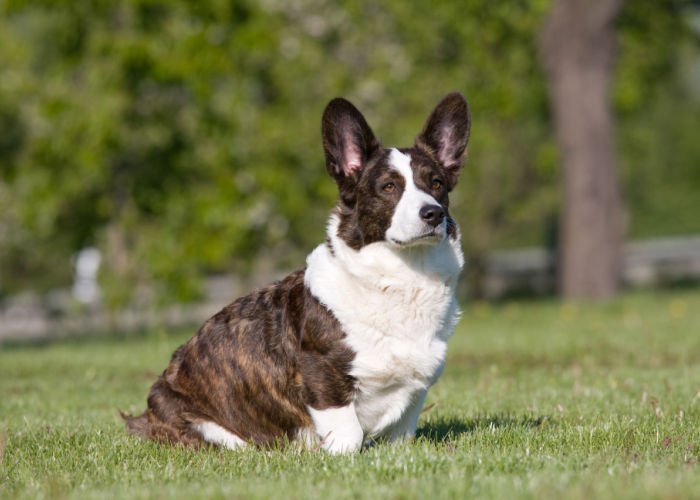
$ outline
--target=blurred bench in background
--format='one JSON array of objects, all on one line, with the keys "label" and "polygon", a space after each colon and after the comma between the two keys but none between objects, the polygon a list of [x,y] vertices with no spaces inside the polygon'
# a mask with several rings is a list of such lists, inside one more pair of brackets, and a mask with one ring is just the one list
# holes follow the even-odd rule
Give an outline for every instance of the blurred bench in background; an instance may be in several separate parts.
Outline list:
[{"label": "blurred bench in background", "polygon": [[[206,319],[237,297],[282,276],[287,273],[270,271],[269,275],[256,275],[254,281],[242,281],[231,275],[212,276],[205,281],[203,301],[193,304],[181,304],[158,307],[146,300],[140,302],[142,306],[115,312],[105,311],[102,307],[80,308],[71,299],[71,289],[56,290],[44,297],[31,293],[8,297],[0,307],[0,343],[10,340],[39,340],[77,334],[87,335],[109,331],[129,332],[160,328],[172,328],[190,325],[195,329]],[[625,287],[651,287],[700,282],[700,235],[630,242],[626,245],[622,277]],[[555,292],[556,261],[553,253],[543,248],[526,248],[522,249],[494,251],[486,260],[481,285],[484,298],[494,300],[515,296],[547,295]]]},{"label": "blurred bench in background", "polygon": [[[625,287],[648,287],[700,282],[700,236],[689,236],[637,241],[625,244],[622,278]],[[556,260],[553,252],[543,248],[526,248],[522,249],[494,251],[487,259],[482,284],[482,292],[487,299],[496,299],[516,295],[538,295],[554,293],[556,284]]]}]

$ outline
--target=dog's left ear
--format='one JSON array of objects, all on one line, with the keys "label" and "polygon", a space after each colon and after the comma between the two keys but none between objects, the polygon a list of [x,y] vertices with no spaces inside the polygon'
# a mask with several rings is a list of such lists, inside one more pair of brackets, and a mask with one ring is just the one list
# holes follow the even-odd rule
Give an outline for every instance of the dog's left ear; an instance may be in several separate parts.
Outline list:
[{"label": "dog's left ear", "polygon": [[322,117],[322,136],[327,168],[328,172],[337,182],[342,200],[348,205],[353,205],[355,187],[361,172],[372,156],[380,150],[381,146],[361,113],[348,101],[342,98],[334,98],[327,106]]},{"label": "dog's left ear", "polygon": [[467,101],[460,92],[452,92],[443,98],[430,115],[415,142],[416,147],[422,149],[437,160],[445,169],[448,176],[448,189],[452,189],[457,182],[459,173],[465,162],[466,158],[467,144],[469,139],[471,118]]}]

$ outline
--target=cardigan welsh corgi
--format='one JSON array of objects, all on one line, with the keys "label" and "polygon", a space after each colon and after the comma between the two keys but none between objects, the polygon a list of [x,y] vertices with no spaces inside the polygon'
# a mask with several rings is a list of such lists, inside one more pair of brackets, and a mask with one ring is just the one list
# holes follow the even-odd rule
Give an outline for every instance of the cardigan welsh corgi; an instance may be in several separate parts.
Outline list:
[{"label": "cardigan welsh corgi", "polygon": [[130,432],[155,441],[197,447],[205,443],[235,449],[250,443],[263,447],[297,440],[336,453],[356,452],[365,442],[379,438],[394,441],[413,437],[427,391],[443,372],[447,342],[460,316],[454,290],[463,262],[458,226],[450,216],[448,193],[454,188],[465,161],[471,118],[466,99],[455,91],[443,98],[430,115],[412,148],[383,148],[360,112],[348,101],[339,97],[329,102],[322,117],[322,137],[327,170],[339,187],[339,200],[327,223],[327,239],[308,256],[306,267],[271,285],[235,301],[210,318],[193,338],[175,351],[168,367],[151,387],[145,412],[136,418],[122,413]]}]

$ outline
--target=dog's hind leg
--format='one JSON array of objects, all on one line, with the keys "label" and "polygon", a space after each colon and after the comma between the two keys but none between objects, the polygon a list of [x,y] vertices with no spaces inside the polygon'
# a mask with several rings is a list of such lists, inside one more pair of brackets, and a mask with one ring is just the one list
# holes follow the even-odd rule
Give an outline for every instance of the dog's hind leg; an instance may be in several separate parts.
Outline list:
[{"label": "dog's hind leg", "polygon": [[192,428],[199,433],[206,442],[233,450],[246,446],[246,442],[236,435],[215,423],[210,421],[200,421],[192,424]]}]

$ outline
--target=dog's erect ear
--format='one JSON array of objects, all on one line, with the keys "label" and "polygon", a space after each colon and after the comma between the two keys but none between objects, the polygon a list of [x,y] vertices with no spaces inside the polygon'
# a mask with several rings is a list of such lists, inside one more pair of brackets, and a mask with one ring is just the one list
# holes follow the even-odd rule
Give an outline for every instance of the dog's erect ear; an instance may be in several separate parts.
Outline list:
[{"label": "dog's erect ear", "polygon": [[415,142],[416,147],[425,151],[436,159],[446,170],[450,178],[448,182],[450,190],[456,184],[459,173],[465,162],[467,145],[469,139],[471,118],[468,104],[464,96],[458,92],[452,92],[443,98],[430,115]]},{"label": "dog's erect ear", "polygon": [[340,98],[334,98],[327,106],[322,117],[322,137],[327,169],[330,175],[335,178],[344,201],[354,187],[360,172],[365,166],[370,157],[381,147],[361,113],[347,100]]}]

